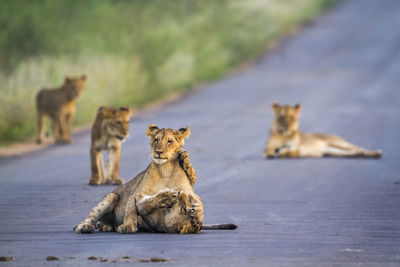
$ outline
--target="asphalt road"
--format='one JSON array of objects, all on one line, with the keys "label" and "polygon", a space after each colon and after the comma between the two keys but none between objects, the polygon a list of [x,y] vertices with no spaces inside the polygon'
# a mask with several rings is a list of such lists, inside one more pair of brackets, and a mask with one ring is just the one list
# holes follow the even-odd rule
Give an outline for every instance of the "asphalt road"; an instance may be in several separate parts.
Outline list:
[{"label": "asphalt road", "polygon": [[[240,227],[234,231],[203,231],[200,235],[138,234],[96,233],[92,235],[77,235],[71,230],[104,194],[113,190],[111,186],[90,187],[86,184],[89,177],[89,132],[76,135],[72,146],[53,147],[17,158],[2,158],[0,164],[0,256],[15,256],[15,261],[0,265],[9,266],[100,265],[98,261],[87,261],[88,256],[99,256],[109,259],[107,264],[122,265],[153,257],[169,258],[174,265],[234,265],[241,266],[264,265],[346,265],[362,263],[368,265],[400,266],[400,151],[398,141],[400,134],[400,0],[356,0],[346,1],[282,43],[278,48],[261,59],[251,67],[188,95],[178,102],[135,117],[131,127],[131,138],[124,144],[120,175],[128,180],[145,168],[150,161],[148,139],[145,135],[146,126],[153,122],[162,127],[178,128],[189,124],[192,133],[185,146],[198,175],[195,191],[202,197],[205,205],[205,223],[235,223]],[[267,160],[263,158],[263,150],[272,118],[271,101],[292,104],[302,102],[301,128],[305,131],[334,133],[367,148],[383,150],[384,156],[381,160],[325,158],[321,159]],[[46,262],[46,256],[58,256],[60,261]],[[120,258],[125,255],[133,256],[129,261]]]}]

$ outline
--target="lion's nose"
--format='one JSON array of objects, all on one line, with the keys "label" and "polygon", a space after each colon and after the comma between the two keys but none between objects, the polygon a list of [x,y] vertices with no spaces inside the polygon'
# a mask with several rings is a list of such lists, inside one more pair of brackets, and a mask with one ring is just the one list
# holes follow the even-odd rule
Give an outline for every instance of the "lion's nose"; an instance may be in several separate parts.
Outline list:
[{"label": "lion's nose", "polygon": [[157,156],[159,156],[164,152],[161,150],[155,150],[155,153],[159,155]]}]

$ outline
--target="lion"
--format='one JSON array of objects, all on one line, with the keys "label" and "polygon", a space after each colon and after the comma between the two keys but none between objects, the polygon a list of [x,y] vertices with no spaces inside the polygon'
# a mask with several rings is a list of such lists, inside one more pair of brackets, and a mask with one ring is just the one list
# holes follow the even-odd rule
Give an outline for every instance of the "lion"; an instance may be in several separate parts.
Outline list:
[{"label": "lion", "polygon": [[270,134],[265,148],[264,153],[267,158],[282,157],[282,158],[305,157],[321,157],[325,156],[338,157],[357,157],[380,158],[383,153],[379,150],[371,151],[360,147],[351,143],[336,135],[315,133],[303,133],[299,131],[299,115],[301,108],[300,103],[294,106],[284,105],[280,105],[274,102],[272,107],[275,114],[275,118],[270,129]]},{"label": "lion", "polygon": [[[91,176],[88,184],[93,185],[108,184],[119,185],[123,184],[123,179],[119,175],[119,168],[121,152],[121,144],[129,134],[129,125],[131,114],[131,110],[125,106],[118,109],[113,107],[100,107],[98,111],[92,127],[91,138],[90,156],[91,162]],[[108,154],[106,168],[104,170],[102,151],[106,151]]]},{"label": "lion", "polygon": [[[129,182],[117,188],[111,193],[107,194],[91,211],[88,216],[77,226],[73,228],[76,233],[93,233],[96,227],[101,231],[116,231],[122,234],[131,234],[142,231],[189,234],[187,233],[199,233],[201,229],[207,229],[202,225],[204,216],[202,199],[193,191],[193,186],[196,180],[196,174],[189,160],[188,153],[182,149],[184,139],[190,135],[190,129],[187,127],[176,130],[165,128],[159,129],[155,124],[150,124],[145,132],[150,138],[150,143],[153,159],[147,168]],[[208,229],[235,229],[236,225],[230,224],[212,225]]]},{"label": "lion", "polygon": [[44,120],[46,116],[50,117],[52,124],[52,132],[56,143],[71,143],[71,130],[76,108],[76,101],[84,89],[87,79],[87,75],[83,75],[80,77],[66,77],[64,83],[61,87],[54,89],[43,89],[38,92],[36,99],[38,118],[38,126],[37,143],[40,144],[44,141],[45,133],[45,129]]}]

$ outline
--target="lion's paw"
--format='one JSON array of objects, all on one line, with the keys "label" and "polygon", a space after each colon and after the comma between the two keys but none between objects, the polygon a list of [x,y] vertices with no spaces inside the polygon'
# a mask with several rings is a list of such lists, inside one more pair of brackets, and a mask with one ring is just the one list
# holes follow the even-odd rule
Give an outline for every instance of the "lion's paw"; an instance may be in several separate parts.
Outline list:
[{"label": "lion's paw", "polygon": [[160,204],[159,208],[164,208],[169,207],[177,202],[178,197],[180,192],[174,191],[165,191],[158,194],[157,197]]},{"label": "lion's paw", "polygon": [[66,145],[71,144],[71,139],[57,139],[55,142],[56,145]]},{"label": "lion's paw", "polygon": [[74,227],[74,231],[79,234],[89,234],[94,232],[95,228],[95,226],[91,224],[85,223],[80,223],[78,226]]},{"label": "lion's paw", "polygon": [[112,232],[114,231],[114,227],[112,225],[108,225],[103,223],[99,221],[98,223],[97,221],[96,227],[99,231],[106,232]]},{"label": "lion's paw", "polygon": [[117,232],[121,234],[131,234],[136,233],[138,229],[137,228],[133,223],[129,223],[131,224],[123,224],[117,227]]},{"label": "lion's paw", "polygon": [[187,151],[185,150],[181,150],[179,153],[179,158],[181,162],[182,162],[188,158],[189,158],[189,155]]},{"label": "lion's paw", "polygon": [[100,185],[101,183],[101,179],[98,177],[91,177],[89,180],[88,184],[91,185]]},{"label": "lion's paw", "polygon": [[121,177],[117,178],[113,178],[111,181],[111,184],[114,185],[121,185],[125,182],[124,181]]}]

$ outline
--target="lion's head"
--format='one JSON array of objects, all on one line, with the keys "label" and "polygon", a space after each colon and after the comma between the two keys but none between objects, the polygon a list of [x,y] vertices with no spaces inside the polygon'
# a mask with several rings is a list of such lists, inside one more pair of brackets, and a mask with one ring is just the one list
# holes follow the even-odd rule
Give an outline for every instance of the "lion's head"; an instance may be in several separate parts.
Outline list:
[{"label": "lion's head", "polygon": [[125,138],[129,136],[129,124],[131,115],[131,111],[129,108],[125,107],[116,108],[112,107],[101,107],[98,112],[102,118],[102,129],[109,135],[115,137],[121,141],[125,139]]},{"label": "lion's head", "polygon": [[85,75],[80,76],[82,77],[70,77],[66,76],[65,79],[64,85],[65,87],[68,91],[68,95],[71,100],[77,98],[82,92],[85,86],[87,81],[87,76]]},{"label": "lion's head", "polygon": [[176,203],[172,204],[165,216],[166,221],[175,228],[177,232],[182,233],[199,233],[201,229],[203,223],[204,215],[203,210],[203,206],[195,203],[199,203],[194,198],[194,196],[187,194],[183,192],[179,192],[178,198]]},{"label": "lion's head", "polygon": [[275,114],[275,117],[273,125],[274,130],[281,134],[289,133],[297,131],[299,128],[299,122],[298,124],[300,109],[301,111],[301,105],[299,104],[294,105],[296,106],[284,105],[278,105],[280,104],[274,102],[272,105],[273,110]]},{"label": "lion's head", "polygon": [[159,129],[155,124],[150,124],[147,129],[146,135],[150,136],[150,144],[152,152],[153,157],[153,161],[157,164],[162,164],[166,162],[170,159],[175,158],[177,154],[181,149],[184,144],[184,139],[189,136],[190,132],[189,128],[187,127],[177,130],[166,128]]}]

